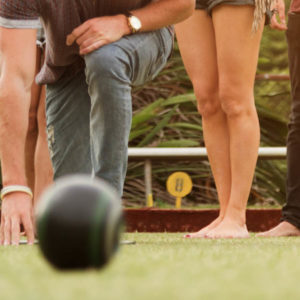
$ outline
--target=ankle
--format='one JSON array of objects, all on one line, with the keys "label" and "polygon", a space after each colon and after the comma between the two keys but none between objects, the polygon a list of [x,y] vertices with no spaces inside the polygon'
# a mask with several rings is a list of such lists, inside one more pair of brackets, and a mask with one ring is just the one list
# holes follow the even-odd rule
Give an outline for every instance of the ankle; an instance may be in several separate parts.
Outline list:
[{"label": "ankle", "polygon": [[224,222],[227,222],[234,223],[240,226],[244,226],[246,223],[246,219],[245,212],[241,211],[238,212],[233,210],[228,210],[226,214],[223,219]]},{"label": "ankle", "polygon": [[232,201],[232,203],[229,203],[229,204],[226,211],[225,218],[229,218],[233,220],[236,220],[242,223],[245,223],[246,221],[246,205],[245,205],[241,203],[234,203],[237,201]]},{"label": "ankle", "polygon": [[226,211],[224,210],[220,210],[219,213],[218,219],[223,220],[224,219],[226,215]]}]

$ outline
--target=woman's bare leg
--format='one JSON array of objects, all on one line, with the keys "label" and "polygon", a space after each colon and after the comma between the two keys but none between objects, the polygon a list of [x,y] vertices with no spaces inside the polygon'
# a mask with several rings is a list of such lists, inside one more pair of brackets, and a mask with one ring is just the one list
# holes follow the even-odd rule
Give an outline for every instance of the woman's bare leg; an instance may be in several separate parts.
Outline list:
[{"label": "woman's bare leg", "polygon": [[38,127],[38,135],[35,154],[34,160],[35,164],[35,187],[34,192],[35,198],[34,196],[35,205],[38,200],[41,194],[46,187],[52,183],[53,177],[53,171],[48,148],[46,128],[45,103],[46,94],[45,91],[45,86],[42,86],[41,89],[40,99],[39,103],[37,119]]},{"label": "woman's bare leg", "polygon": [[[34,83],[32,86],[31,104],[29,114],[29,126],[26,141],[25,151],[26,163],[26,173],[28,184],[34,193],[34,203],[36,204],[37,200],[44,189],[47,186],[52,182],[52,166],[50,161],[50,157],[48,149],[46,130],[45,103],[45,88]],[[42,51],[38,46],[36,61],[36,73],[38,73],[41,67],[43,59],[42,56]]]},{"label": "woman's bare leg", "polygon": [[[34,183],[35,179],[34,168],[34,158],[37,140],[38,132],[37,115],[38,109],[41,90],[40,86],[34,83],[31,89],[31,101],[29,113],[29,121],[25,147],[25,163],[27,182],[30,188],[34,191]],[[36,65],[36,73],[39,72],[41,64],[41,49],[37,48]]]},{"label": "woman's bare leg", "polygon": [[260,136],[258,119],[254,101],[253,89],[258,57],[259,48],[263,27],[262,23],[260,30],[255,34],[251,32],[254,7],[248,6],[234,6],[224,5],[216,8],[213,13],[213,20],[216,36],[219,77],[219,94],[222,107],[226,115],[229,129],[231,173],[231,190],[230,197],[225,216],[222,222],[215,228],[206,235],[211,238],[239,238],[248,237],[248,232],[246,226],[245,217],[246,207],[251,187],[257,159]]},{"label": "woman's bare leg", "polygon": [[192,17],[175,27],[182,57],[187,71],[191,79],[198,102],[198,108],[199,112],[202,116],[202,120],[205,144],[207,149],[209,158],[218,193],[220,205],[220,212],[219,217],[206,227],[195,233],[188,235],[188,237],[202,237],[221,222],[225,214],[230,195],[231,179],[229,148],[229,135],[226,116],[222,110],[218,96],[218,80],[217,57],[214,30],[212,20],[204,10],[196,10]]}]

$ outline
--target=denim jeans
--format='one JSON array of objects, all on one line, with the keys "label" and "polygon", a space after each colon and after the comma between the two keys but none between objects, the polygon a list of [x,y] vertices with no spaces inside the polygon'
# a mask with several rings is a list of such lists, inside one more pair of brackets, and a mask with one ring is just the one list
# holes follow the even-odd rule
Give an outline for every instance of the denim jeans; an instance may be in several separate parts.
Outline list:
[{"label": "denim jeans", "polygon": [[287,177],[287,202],[283,209],[282,220],[287,221],[300,229],[300,38],[300,14],[289,14],[288,28],[287,33],[288,48],[291,83],[292,105],[289,126],[289,130],[287,142],[287,164],[288,168]]},{"label": "denim jeans", "polygon": [[116,42],[105,46],[85,56],[85,70],[75,75],[71,78],[64,78],[53,84],[47,86],[46,112],[49,147],[54,170],[54,178],[75,173],[82,173],[91,174],[104,179],[116,188],[121,197],[127,166],[127,160],[128,140],[131,127],[132,113],[132,99],[131,94],[132,86],[141,85],[155,77],[164,66],[172,50],[173,42],[173,35],[167,27],[156,31],[127,36]]}]

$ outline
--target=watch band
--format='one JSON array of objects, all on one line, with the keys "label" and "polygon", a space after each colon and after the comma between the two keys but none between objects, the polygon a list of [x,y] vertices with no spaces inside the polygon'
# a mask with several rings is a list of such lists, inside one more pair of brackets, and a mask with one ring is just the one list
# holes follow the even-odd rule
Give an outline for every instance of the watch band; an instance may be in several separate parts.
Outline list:
[{"label": "watch band", "polygon": [[129,29],[130,27],[131,34],[133,34],[139,32],[140,28],[138,29],[134,27],[131,21],[131,18],[135,18],[140,22],[138,18],[131,13],[130,11],[127,11],[123,14],[127,17],[128,25]]}]

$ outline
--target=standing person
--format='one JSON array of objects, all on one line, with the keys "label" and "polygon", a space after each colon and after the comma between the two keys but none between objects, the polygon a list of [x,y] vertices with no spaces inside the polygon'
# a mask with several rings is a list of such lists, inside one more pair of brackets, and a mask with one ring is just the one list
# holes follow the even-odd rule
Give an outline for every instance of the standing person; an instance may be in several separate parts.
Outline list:
[{"label": "standing person", "polygon": [[258,234],[258,236],[269,237],[292,236],[300,236],[300,163],[299,159],[300,147],[300,37],[300,0],[292,0],[289,11],[288,18],[288,24],[287,29],[285,24],[285,4],[283,0],[278,0],[276,8],[279,14],[280,22],[274,17],[271,22],[271,26],[276,29],[283,30],[287,30],[286,35],[287,36],[290,76],[292,101],[288,135],[287,142],[287,193],[286,198],[287,202],[282,211],[282,218],[280,223],[269,231]]},{"label": "standing person", "polygon": [[[34,200],[35,205],[44,188],[52,182],[53,172],[47,142],[45,106],[45,86],[38,85],[33,83],[31,91],[31,99],[29,111],[28,129],[25,147],[25,164],[27,181],[28,185],[33,192]],[[36,45],[36,67],[35,74],[38,74],[44,61],[45,39],[42,27],[38,29]]]},{"label": "standing person", "polygon": [[28,121],[28,114],[30,99],[30,89],[34,76],[35,47],[34,42],[40,16],[45,29],[47,43],[45,63],[37,77],[38,84],[47,84],[46,110],[48,137],[55,178],[72,173],[91,173],[110,182],[121,196],[126,171],[128,140],[132,117],[131,96],[131,87],[152,79],[163,67],[171,52],[173,42],[173,30],[168,25],[180,22],[192,14],[195,0],[92,0],[62,0],[58,1],[38,0],[0,0],[0,54],[2,58],[0,85],[0,152],[3,179],[1,224],[0,231],[0,245],[19,244],[20,224],[23,223],[30,245],[34,239],[32,215],[31,191],[26,185],[24,150]]},{"label": "standing person", "polygon": [[258,155],[260,136],[259,123],[254,101],[253,89],[257,65],[260,42],[264,26],[265,16],[268,12],[269,4],[263,1],[256,5],[254,0],[212,0],[198,0],[194,15],[175,27],[176,33],[184,63],[193,85],[198,104],[198,110],[201,115],[204,133],[204,139],[218,194],[220,205],[219,217],[209,225],[198,232],[186,235],[186,237],[196,238],[200,237],[217,238],[245,238],[249,236],[245,220],[245,213]]}]

